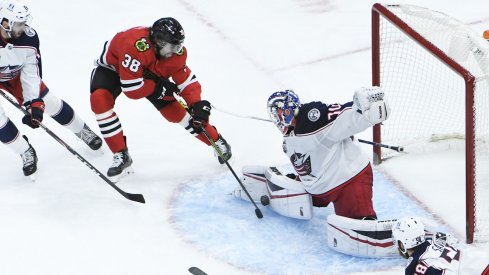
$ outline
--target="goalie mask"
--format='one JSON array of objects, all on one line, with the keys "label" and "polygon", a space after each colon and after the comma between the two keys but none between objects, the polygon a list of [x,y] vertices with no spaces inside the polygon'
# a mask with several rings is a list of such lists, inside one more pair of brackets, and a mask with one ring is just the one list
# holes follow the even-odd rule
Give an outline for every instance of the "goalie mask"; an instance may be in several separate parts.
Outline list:
[{"label": "goalie mask", "polygon": [[418,246],[425,241],[425,235],[424,226],[421,221],[416,218],[409,217],[400,219],[396,222],[392,228],[392,236],[394,244],[397,245],[399,251],[402,256],[406,258],[410,258],[407,250]]},{"label": "goalie mask", "polygon": [[268,113],[270,117],[275,124],[282,133],[284,135],[288,135],[295,125],[295,117],[298,113],[301,105],[299,98],[292,90],[286,90],[273,93],[268,99],[267,106]]},{"label": "goalie mask", "polygon": [[170,57],[174,54],[180,54],[183,49],[183,43],[185,38],[185,34],[183,28],[177,20],[168,16],[167,18],[162,18],[156,21],[153,25],[150,30],[150,39],[155,47],[155,52],[159,58],[166,58]]},{"label": "goalie mask", "polygon": [[1,27],[7,34],[9,38],[17,38],[21,36],[25,32],[26,26],[30,25],[30,21],[32,20],[28,7],[20,1],[14,0],[8,0],[0,3],[0,17]]}]

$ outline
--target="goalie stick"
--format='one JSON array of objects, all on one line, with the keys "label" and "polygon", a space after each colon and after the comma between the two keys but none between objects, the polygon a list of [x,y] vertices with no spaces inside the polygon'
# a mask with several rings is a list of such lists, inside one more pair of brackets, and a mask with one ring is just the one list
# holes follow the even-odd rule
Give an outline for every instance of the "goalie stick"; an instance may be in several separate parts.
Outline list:
[{"label": "goalie stick", "polygon": [[[361,139],[357,139],[358,141],[362,143],[385,148],[393,150],[399,152],[404,152],[404,148],[401,146],[395,146],[374,142]],[[223,110],[224,109],[219,108],[212,104],[211,103],[212,108],[232,116],[249,119],[251,119],[268,122],[272,122],[271,120],[253,116],[242,115]]]},{"label": "goalie stick", "polygon": [[[71,153],[75,156],[91,170],[101,178],[123,196],[127,199],[141,203],[145,203],[145,200],[142,194],[135,194],[127,193],[122,190],[118,187],[106,177],[102,173],[86,160],[66,143],[43,124],[40,122],[37,124]],[[8,101],[18,109],[25,115],[30,115],[29,113],[10,97],[6,95],[4,91],[0,89],[0,94]]]}]

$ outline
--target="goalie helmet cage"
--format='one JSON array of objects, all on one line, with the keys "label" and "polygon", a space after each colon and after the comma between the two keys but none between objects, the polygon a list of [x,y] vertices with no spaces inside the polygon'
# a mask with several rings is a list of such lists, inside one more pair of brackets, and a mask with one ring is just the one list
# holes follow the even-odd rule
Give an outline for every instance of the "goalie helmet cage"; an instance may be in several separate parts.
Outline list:
[{"label": "goalie helmet cage", "polygon": [[[384,88],[392,110],[390,118],[381,125],[376,125],[373,130],[373,138],[375,142],[395,143],[401,146],[420,144],[427,144],[423,151],[436,141],[452,141],[457,144],[461,144],[460,151],[465,150],[465,189],[466,239],[467,243],[489,240],[489,76],[489,43],[476,34],[467,26],[443,13],[412,5],[384,5],[377,3],[372,7],[372,84]],[[374,162],[379,163],[384,159],[400,153],[374,146]]]}]

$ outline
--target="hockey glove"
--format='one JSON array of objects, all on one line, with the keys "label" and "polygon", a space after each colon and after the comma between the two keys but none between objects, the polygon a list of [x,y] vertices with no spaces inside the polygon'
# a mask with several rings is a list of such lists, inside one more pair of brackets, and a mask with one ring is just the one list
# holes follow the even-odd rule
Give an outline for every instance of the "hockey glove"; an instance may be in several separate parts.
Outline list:
[{"label": "hockey glove", "polygon": [[45,105],[43,100],[40,97],[29,102],[25,102],[26,109],[29,113],[29,115],[25,115],[22,120],[22,122],[32,128],[37,128],[39,127],[39,123],[42,122],[43,118],[43,114],[45,109]]},{"label": "hockey glove", "polygon": [[191,109],[192,123],[195,128],[199,128],[207,123],[209,119],[211,108],[211,104],[206,100],[196,102]]},{"label": "hockey glove", "polygon": [[384,93],[380,87],[372,86],[374,87],[363,87],[356,90],[353,99],[354,105],[357,109],[357,112],[361,114],[367,118],[372,124],[376,124],[381,122],[387,119],[390,113],[390,109],[388,103],[384,97]]},{"label": "hockey glove", "polygon": [[[166,96],[170,96],[172,97],[174,92],[179,94],[179,90],[176,84],[167,79],[158,77],[151,72],[149,79],[153,80],[155,83],[155,87],[152,94],[146,97],[155,107],[158,110],[160,110],[175,99],[172,98],[166,100],[163,98]],[[145,75],[143,72],[143,78]]]},{"label": "hockey glove", "polygon": [[179,90],[176,84],[166,79],[161,78],[155,81],[155,87],[152,94],[147,97],[150,101],[155,100],[163,100],[164,95],[165,96],[173,96],[174,91],[178,94]]}]

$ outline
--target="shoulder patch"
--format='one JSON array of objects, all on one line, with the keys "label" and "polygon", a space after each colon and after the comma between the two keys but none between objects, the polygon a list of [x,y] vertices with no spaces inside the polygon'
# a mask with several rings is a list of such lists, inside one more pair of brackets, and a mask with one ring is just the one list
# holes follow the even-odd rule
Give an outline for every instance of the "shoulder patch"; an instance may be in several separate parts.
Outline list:
[{"label": "shoulder patch", "polygon": [[142,38],[136,41],[134,45],[136,49],[138,52],[142,52],[146,51],[150,49],[150,46],[145,37]]},{"label": "shoulder patch", "polygon": [[24,34],[25,33],[28,37],[32,37],[36,35],[36,33],[34,29],[28,26],[26,26]]},{"label": "shoulder patch", "polygon": [[320,116],[320,111],[316,108],[314,108],[310,110],[307,115],[309,120],[312,122],[315,122],[319,120]]}]

